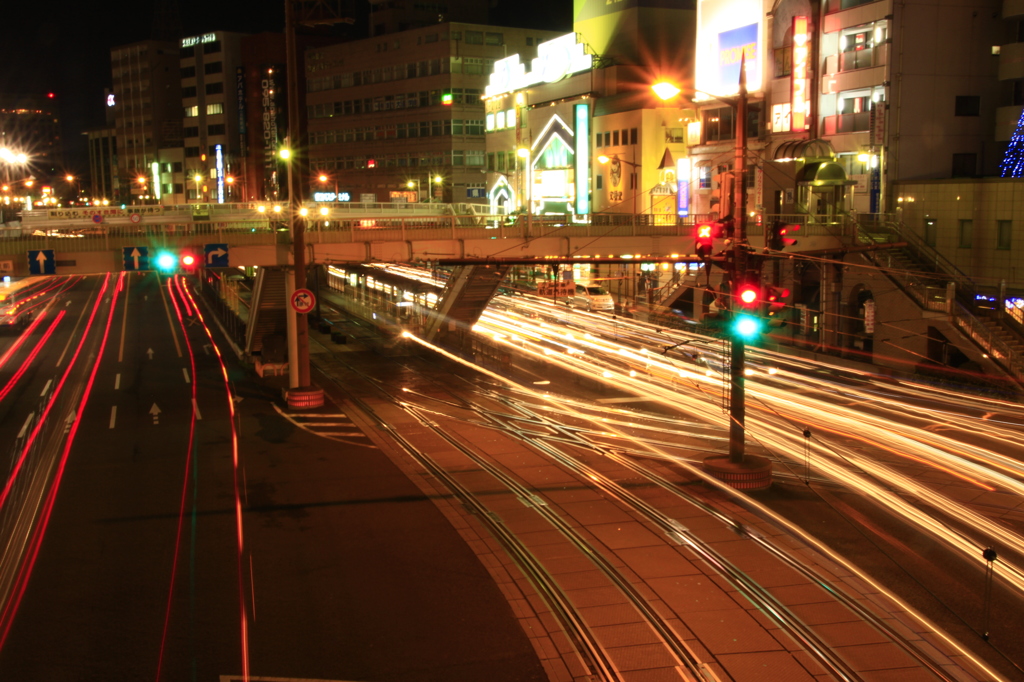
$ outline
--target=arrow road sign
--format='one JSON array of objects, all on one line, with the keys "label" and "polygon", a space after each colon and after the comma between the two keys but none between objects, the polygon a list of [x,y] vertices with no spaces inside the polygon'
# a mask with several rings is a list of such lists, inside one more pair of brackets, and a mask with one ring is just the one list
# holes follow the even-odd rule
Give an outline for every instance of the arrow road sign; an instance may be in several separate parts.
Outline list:
[{"label": "arrow road sign", "polygon": [[50,275],[55,274],[55,261],[54,250],[32,250],[28,251],[29,268],[30,274],[37,275],[45,274]]},{"label": "arrow road sign", "polygon": [[205,260],[206,267],[229,267],[228,248],[228,244],[204,244]]},{"label": "arrow road sign", "polygon": [[146,270],[150,269],[149,264],[148,247],[131,246],[123,248],[123,270]]}]

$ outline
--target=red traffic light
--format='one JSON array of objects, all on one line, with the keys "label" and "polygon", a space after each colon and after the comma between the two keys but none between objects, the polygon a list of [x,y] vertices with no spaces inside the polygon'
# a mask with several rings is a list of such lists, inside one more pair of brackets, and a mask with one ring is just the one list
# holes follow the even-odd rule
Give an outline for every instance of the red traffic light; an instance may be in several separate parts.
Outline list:
[{"label": "red traffic light", "polygon": [[696,251],[698,256],[702,258],[710,256],[714,239],[719,236],[721,226],[714,222],[700,222],[695,225],[695,230],[694,234],[696,242]]},{"label": "red traffic light", "polygon": [[190,254],[184,254],[181,259],[183,265],[187,267],[192,266],[195,262],[195,258]]},{"label": "red traffic light", "polygon": [[761,302],[761,290],[757,285],[750,283],[743,283],[737,290],[736,297],[739,304],[742,308],[751,309],[756,307]]}]

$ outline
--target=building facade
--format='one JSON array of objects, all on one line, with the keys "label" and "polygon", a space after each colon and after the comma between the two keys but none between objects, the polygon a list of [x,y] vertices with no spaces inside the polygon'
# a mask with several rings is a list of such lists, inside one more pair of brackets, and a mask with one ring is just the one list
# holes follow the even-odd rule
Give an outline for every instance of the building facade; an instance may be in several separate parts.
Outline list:
[{"label": "building facade", "polygon": [[113,108],[116,142],[115,166],[111,173],[114,179],[110,200],[116,203],[133,203],[145,196],[151,196],[153,163],[159,164],[159,149],[179,146],[181,142],[181,97],[178,46],[173,43],[149,40],[111,49],[112,89],[107,104]]},{"label": "building facade", "polygon": [[535,45],[551,36],[551,32],[457,23],[442,24],[309,50],[305,52],[310,192],[328,200],[375,201],[414,201],[485,202],[485,109],[482,97],[494,62],[508,54],[535,49]]}]

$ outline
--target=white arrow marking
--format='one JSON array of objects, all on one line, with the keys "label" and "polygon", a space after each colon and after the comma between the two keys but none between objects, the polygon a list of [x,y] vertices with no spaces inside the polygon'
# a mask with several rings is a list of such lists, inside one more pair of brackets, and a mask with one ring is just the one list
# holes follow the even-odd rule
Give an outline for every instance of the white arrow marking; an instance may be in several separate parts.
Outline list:
[{"label": "white arrow marking", "polygon": [[115,377],[115,383],[114,388],[115,390],[119,390],[120,380],[120,373],[117,373]]},{"label": "white arrow marking", "polygon": [[27,433],[27,430],[34,417],[34,412],[31,412],[27,417],[21,430],[18,435],[18,438],[21,439],[25,437]]},{"label": "white arrow marking", "polygon": [[39,396],[42,397],[46,395],[47,394],[52,383],[52,379],[48,380]]},{"label": "white arrow marking", "polygon": [[149,348],[146,352],[146,353],[151,361],[152,360],[154,353],[153,349]]},{"label": "white arrow marking", "polygon": [[139,260],[142,255],[138,248],[136,246],[129,255],[133,260],[135,270],[139,270]]},{"label": "white arrow marking", "polygon": [[70,429],[76,418],[76,414],[74,410],[72,411],[65,420],[65,427],[64,432],[65,434],[69,433]]},{"label": "white arrow marking", "polygon": [[218,249],[208,252],[207,253],[207,264],[209,265],[215,257],[221,257],[227,254],[228,252],[221,248],[216,248]]},{"label": "white arrow marking", "polygon": [[66,303],[66,307],[69,306],[70,306],[71,302],[69,299]]},{"label": "white arrow marking", "polygon": [[115,428],[116,416],[117,406],[112,406],[109,427],[111,429]]},{"label": "white arrow marking", "polygon": [[153,418],[154,425],[159,423],[158,416],[161,412],[160,408],[154,403],[149,411]]},{"label": "white arrow marking", "polygon": [[196,420],[202,420],[201,414],[197,405],[197,401],[194,397],[192,400],[193,408]]},{"label": "white arrow marking", "polygon": [[190,384],[191,382],[189,374],[187,368],[182,368],[183,373],[186,384]]}]

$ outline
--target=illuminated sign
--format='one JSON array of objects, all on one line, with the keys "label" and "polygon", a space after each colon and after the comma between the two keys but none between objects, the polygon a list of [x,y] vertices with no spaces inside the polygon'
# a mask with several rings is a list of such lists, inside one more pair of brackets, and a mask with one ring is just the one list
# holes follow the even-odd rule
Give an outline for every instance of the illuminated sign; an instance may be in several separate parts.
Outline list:
[{"label": "illuminated sign", "polygon": [[691,167],[689,158],[680,158],[677,162],[676,176],[677,178],[677,215],[680,217],[685,217],[689,215],[689,202]]},{"label": "illuminated sign", "polygon": [[152,182],[155,196],[158,200],[162,198],[162,189],[160,181],[159,163],[155,161],[151,163]]},{"label": "illuminated sign", "polygon": [[106,104],[108,107],[112,107],[116,105],[115,95],[113,94],[108,94],[106,98]]},{"label": "illuminated sign", "polygon": [[215,163],[217,179],[217,191],[218,203],[224,203],[225,199],[224,159],[223,154],[223,146],[218,143],[215,147]]},{"label": "illuminated sign", "polygon": [[747,89],[751,92],[757,92],[763,89],[763,20],[764,10],[759,0],[697,0],[697,37],[695,55],[696,67],[694,75],[694,88],[715,97],[725,97],[737,94],[739,90],[739,74],[741,61],[745,64]]},{"label": "illuminated sign", "polygon": [[184,48],[191,47],[198,44],[204,44],[214,42],[217,40],[215,33],[210,33],[198,36],[183,38],[181,42],[181,47]]},{"label": "illuminated sign", "polygon": [[791,105],[788,103],[773,104],[772,109],[772,132],[788,132],[791,128]]},{"label": "illuminated sign", "polygon": [[791,77],[792,81],[792,130],[797,131],[804,131],[807,126],[807,114],[809,110],[808,89],[808,62],[809,52],[808,17],[804,16],[795,16],[793,20],[793,44]]},{"label": "illuminated sign", "polygon": [[333,192],[318,192],[313,194],[313,200],[316,202],[347,202],[351,201],[351,196],[349,192],[341,192],[337,193]]},{"label": "illuminated sign", "polygon": [[511,92],[544,82],[551,83],[556,82],[572,74],[592,68],[593,57],[585,52],[584,46],[576,41],[576,33],[571,33],[537,45],[537,57],[530,62],[531,70],[527,73],[525,64],[521,63],[519,54],[515,54],[495,62],[493,71],[489,78],[489,83],[485,89],[485,95],[491,97]]},{"label": "illuminated sign", "polygon": [[575,134],[574,138],[575,148],[575,168],[574,172],[575,182],[575,214],[580,215],[586,215],[590,213],[589,191],[590,165],[589,155],[590,147],[590,136],[589,125],[590,121],[589,104],[574,104],[575,116]]}]

